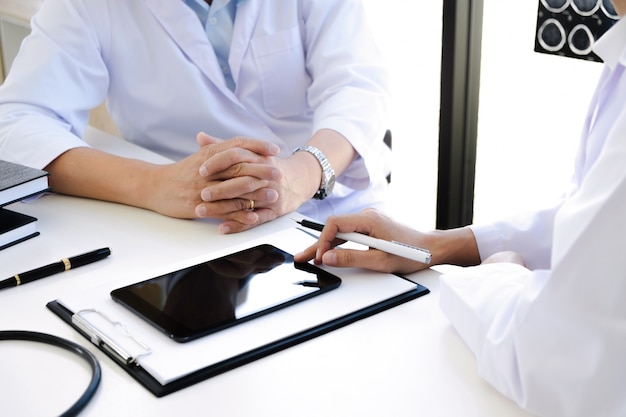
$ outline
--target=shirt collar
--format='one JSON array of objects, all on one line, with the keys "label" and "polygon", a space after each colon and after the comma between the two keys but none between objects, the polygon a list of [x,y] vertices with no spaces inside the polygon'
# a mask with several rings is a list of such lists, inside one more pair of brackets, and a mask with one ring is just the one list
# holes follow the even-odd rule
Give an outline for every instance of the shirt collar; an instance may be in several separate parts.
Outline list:
[{"label": "shirt collar", "polygon": [[[197,8],[201,8],[205,10],[209,10],[209,6],[205,0],[184,0],[182,1],[195,10]],[[216,10],[220,9],[232,1],[233,3],[237,3],[240,1],[232,0],[213,0],[211,8]]]},{"label": "shirt collar", "polygon": [[617,22],[603,35],[596,41],[593,48],[594,52],[598,55],[609,68],[614,69],[618,63],[626,67],[626,17]]}]

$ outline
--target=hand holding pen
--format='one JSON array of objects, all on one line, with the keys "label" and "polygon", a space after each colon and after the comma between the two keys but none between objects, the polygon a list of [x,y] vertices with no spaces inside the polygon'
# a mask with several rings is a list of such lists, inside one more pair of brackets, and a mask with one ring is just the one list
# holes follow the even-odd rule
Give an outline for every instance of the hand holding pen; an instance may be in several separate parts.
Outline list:
[{"label": "hand holding pen", "polygon": [[16,274],[12,277],[0,281],[0,289],[8,288],[24,284],[75,268],[89,264],[105,258],[111,254],[110,248],[102,248],[90,252],[68,258],[64,258],[57,262],[47,265],[22,273]]},{"label": "hand holding pen", "polygon": [[[317,264],[323,263],[330,266],[364,268],[382,272],[408,273],[427,268],[432,258],[428,249],[417,247],[406,243],[425,242],[423,234],[418,232],[396,222],[376,210],[369,209],[357,214],[328,217],[326,226],[307,221],[298,222],[304,227],[321,230],[318,242],[295,256],[296,261],[302,262],[314,259]],[[341,249],[334,247],[347,240],[356,242],[378,250],[357,250],[345,248]]]}]

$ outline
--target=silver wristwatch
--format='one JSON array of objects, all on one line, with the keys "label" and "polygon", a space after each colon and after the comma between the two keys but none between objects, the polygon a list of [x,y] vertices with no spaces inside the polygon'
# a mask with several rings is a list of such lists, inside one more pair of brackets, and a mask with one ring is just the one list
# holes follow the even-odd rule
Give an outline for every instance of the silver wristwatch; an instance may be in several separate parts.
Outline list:
[{"label": "silver wristwatch", "polygon": [[322,177],[319,189],[318,189],[313,198],[323,200],[331,194],[335,184],[335,173],[330,163],[323,153],[316,147],[306,145],[298,148],[294,152],[304,151],[309,153],[316,157],[322,169]]}]

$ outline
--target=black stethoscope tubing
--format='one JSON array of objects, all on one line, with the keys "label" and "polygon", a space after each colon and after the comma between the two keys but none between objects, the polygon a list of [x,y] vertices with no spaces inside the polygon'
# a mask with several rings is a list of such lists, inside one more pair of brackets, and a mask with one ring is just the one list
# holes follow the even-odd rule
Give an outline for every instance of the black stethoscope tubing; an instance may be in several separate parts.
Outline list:
[{"label": "black stethoscope tubing", "polygon": [[75,343],[65,339],[52,335],[31,331],[8,330],[6,331],[0,331],[0,340],[7,340],[30,341],[47,344],[62,348],[76,354],[82,358],[90,365],[92,372],[91,380],[87,388],[78,400],[67,410],[60,417],[72,417],[77,415],[88,403],[94,395],[101,380],[101,369],[99,363],[96,358],[90,351]]}]

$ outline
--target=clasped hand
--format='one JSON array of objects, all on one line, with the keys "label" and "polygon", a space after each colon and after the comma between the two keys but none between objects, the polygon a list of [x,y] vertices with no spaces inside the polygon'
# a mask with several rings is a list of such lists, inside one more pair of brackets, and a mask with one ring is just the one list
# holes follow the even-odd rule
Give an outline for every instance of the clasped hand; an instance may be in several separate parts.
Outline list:
[{"label": "clasped hand", "polygon": [[189,218],[212,218],[224,220],[220,225],[220,232],[225,233],[239,232],[269,221],[298,208],[309,197],[293,189],[285,172],[289,170],[287,159],[277,158],[280,150],[276,144],[254,139],[239,137],[224,140],[212,137],[204,133],[199,133],[197,139],[200,149],[194,154],[176,163],[163,167],[166,171],[163,176],[159,176],[159,194],[158,211],[174,217]]}]

